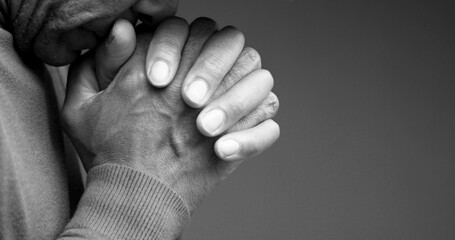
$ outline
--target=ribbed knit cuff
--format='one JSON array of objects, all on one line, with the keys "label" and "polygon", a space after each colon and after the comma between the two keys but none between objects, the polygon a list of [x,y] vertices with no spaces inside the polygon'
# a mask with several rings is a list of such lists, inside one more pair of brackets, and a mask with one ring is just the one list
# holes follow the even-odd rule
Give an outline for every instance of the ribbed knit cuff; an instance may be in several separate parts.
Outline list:
[{"label": "ribbed knit cuff", "polygon": [[176,239],[182,232],[190,217],[189,212],[183,200],[171,189],[161,182],[143,173],[130,168],[112,164],[106,164],[91,169],[88,174],[87,188],[79,204],[75,215],[67,226],[65,231],[61,237],[81,236],[84,231],[91,236],[96,236],[109,239]]}]

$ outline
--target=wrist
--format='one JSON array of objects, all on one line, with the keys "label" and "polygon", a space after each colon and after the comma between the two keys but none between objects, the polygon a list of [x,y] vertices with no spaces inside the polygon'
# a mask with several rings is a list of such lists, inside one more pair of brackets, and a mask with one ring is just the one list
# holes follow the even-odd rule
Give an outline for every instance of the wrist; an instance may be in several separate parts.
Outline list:
[{"label": "wrist", "polygon": [[87,189],[70,224],[66,227],[70,232],[76,229],[88,229],[113,239],[136,239],[140,238],[155,239],[175,239],[181,234],[190,217],[189,212],[183,200],[171,189],[161,182],[150,176],[127,167],[113,164],[104,164],[91,169],[88,174]]}]

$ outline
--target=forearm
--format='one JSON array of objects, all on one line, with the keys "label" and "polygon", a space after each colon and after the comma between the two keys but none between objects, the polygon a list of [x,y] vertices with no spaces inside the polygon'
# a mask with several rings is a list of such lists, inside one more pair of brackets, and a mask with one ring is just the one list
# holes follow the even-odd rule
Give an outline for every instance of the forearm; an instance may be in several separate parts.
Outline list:
[{"label": "forearm", "polygon": [[182,199],[173,191],[162,183],[143,173],[120,165],[108,164],[96,167],[89,171],[87,189],[82,198],[75,214],[61,235],[59,239],[177,239],[189,219],[189,213]]}]

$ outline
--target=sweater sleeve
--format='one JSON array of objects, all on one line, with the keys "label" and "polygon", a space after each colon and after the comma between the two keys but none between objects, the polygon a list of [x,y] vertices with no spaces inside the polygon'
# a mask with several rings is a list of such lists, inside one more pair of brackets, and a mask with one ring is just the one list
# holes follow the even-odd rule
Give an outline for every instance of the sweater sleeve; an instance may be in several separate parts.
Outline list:
[{"label": "sweater sleeve", "polygon": [[0,239],[177,239],[189,219],[190,215],[184,202],[172,189],[156,179],[142,172],[118,165],[109,164],[96,167],[90,170],[88,174],[87,187],[72,218],[70,220],[68,183],[56,103],[49,83],[44,65],[30,56],[21,56],[14,47],[12,34],[0,27]]},{"label": "sweater sleeve", "polygon": [[146,174],[121,165],[108,164],[98,166],[89,171],[88,175],[87,188],[79,204],[75,214],[64,230],[59,239],[63,240],[74,239],[177,239],[189,219],[190,214],[183,200],[171,189],[161,182]]}]

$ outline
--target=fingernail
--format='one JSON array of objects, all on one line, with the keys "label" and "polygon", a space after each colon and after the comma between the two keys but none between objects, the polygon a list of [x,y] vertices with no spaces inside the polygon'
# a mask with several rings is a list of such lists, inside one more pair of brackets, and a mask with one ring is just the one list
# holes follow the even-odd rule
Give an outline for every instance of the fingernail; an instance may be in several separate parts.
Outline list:
[{"label": "fingernail", "polygon": [[222,158],[227,158],[236,154],[240,151],[240,145],[237,141],[230,139],[226,140],[225,140],[219,143],[218,152]]},{"label": "fingernail", "polygon": [[149,77],[153,84],[160,86],[163,85],[167,84],[168,80],[169,72],[170,70],[168,64],[163,61],[157,61],[152,64],[152,65],[149,70]]},{"label": "fingernail", "polygon": [[190,101],[197,104],[202,104],[202,102],[204,99],[207,93],[208,89],[208,85],[206,81],[202,79],[197,79],[191,83],[187,88],[186,94]]},{"label": "fingernail", "polygon": [[207,132],[211,134],[212,134],[222,126],[225,120],[226,116],[223,110],[215,109],[203,115],[202,114],[201,123],[201,127]]},{"label": "fingernail", "polygon": [[120,19],[117,19],[112,26],[112,28],[106,41],[106,44],[109,45],[114,41],[115,37],[115,32],[117,24],[118,23]]},{"label": "fingernail", "polygon": [[107,38],[106,44],[109,45],[112,43],[115,38],[114,32],[111,32],[109,35],[108,40]]}]

